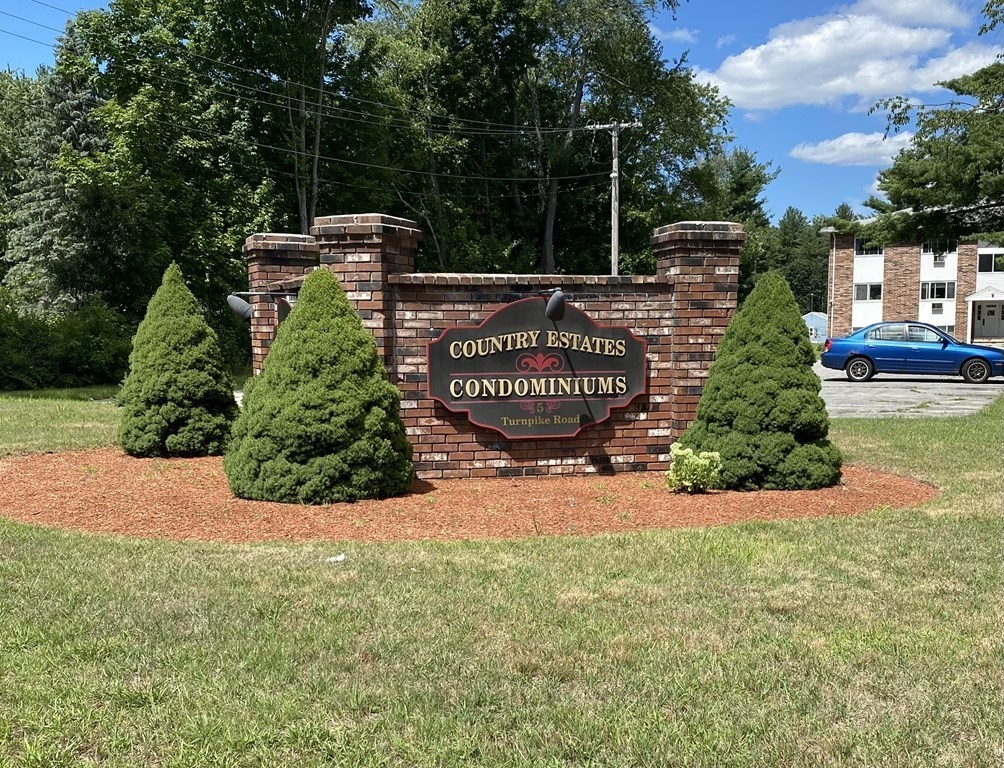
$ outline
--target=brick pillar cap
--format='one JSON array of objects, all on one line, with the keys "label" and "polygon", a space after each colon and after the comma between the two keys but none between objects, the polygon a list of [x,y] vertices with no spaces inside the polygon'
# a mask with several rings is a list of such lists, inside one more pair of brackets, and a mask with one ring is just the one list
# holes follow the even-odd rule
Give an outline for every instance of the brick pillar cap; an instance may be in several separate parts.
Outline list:
[{"label": "brick pillar cap", "polygon": [[419,231],[417,222],[411,220],[378,213],[368,213],[364,214],[349,214],[318,217],[314,219],[313,227],[328,226],[363,225],[369,225],[376,224],[397,227],[403,229],[412,229]]},{"label": "brick pillar cap", "polygon": [[721,221],[685,221],[659,227],[653,231],[653,236],[657,236],[673,232],[693,231],[707,233],[734,233],[738,235],[743,233],[743,229],[741,224],[733,222]]},{"label": "brick pillar cap", "polygon": [[317,245],[314,237],[310,235],[283,233],[255,233],[248,236],[245,240],[243,248],[245,252],[253,250],[284,250],[317,251]]}]

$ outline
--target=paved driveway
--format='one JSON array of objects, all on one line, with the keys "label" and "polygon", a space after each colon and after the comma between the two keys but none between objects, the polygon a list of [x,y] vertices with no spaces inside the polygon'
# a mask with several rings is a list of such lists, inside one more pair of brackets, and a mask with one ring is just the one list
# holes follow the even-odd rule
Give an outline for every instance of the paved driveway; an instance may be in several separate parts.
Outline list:
[{"label": "paved driveway", "polygon": [[870,382],[858,383],[850,382],[842,371],[828,369],[817,363],[813,368],[822,381],[821,393],[831,417],[936,416],[951,416],[975,413],[1004,392],[1004,378],[996,377],[983,384],[967,384],[961,377],[877,374]]}]

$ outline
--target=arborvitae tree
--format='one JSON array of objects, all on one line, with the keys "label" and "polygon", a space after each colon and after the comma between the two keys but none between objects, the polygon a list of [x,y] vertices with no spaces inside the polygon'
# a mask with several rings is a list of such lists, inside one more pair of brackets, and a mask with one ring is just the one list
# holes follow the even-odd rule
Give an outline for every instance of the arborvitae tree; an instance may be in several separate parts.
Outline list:
[{"label": "arborvitae tree", "polygon": [[307,277],[291,315],[280,325],[261,374],[246,385],[243,410],[234,425],[232,440],[223,461],[231,489],[238,496],[251,499],[319,504],[385,497],[406,492],[412,480],[411,449],[400,418],[400,394],[388,379],[371,334],[364,328],[333,273],[321,268]]},{"label": "arborvitae tree", "polygon": [[681,438],[681,443],[698,451],[718,451],[722,462],[720,481],[724,488],[740,490],[771,489],[812,489],[834,485],[840,480],[841,454],[828,440],[828,416],[820,393],[820,381],[812,369],[815,354],[792,292],[782,276],[773,271],[762,276],[726,329],[708,376],[695,421]]},{"label": "arborvitae tree", "polygon": [[221,454],[226,446],[229,430],[237,411],[231,378],[224,369],[217,336],[207,323],[198,302],[186,285],[179,267],[172,263],[165,272],[162,284],[149,303],[146,315],[134,338],[129,371],[118,398],[123,407],[119,433],[120,444],[127,454],[137,456],[192,456]]}]

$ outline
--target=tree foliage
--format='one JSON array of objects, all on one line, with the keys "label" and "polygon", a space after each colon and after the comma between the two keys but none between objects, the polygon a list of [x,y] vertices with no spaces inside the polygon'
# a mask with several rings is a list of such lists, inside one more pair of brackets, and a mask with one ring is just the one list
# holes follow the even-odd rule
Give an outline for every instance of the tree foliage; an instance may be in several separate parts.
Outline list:
[{"label": "tree foliage", "polygon": [[771,225],[764,195],[766,188],[780,173],[780,168],[772,168],[772,161],[759,162],[754,152],[744,147],[737,147],[731,150],[713,153],[704,162],[688,173],[695,182],[695,188],[702,191],[699,217],[703,219],[730,221],[742,223],[746,236],[740,258],[739,296],[741,300],[747,296],[760,275],[776,267],[779,248],[777,233]]},{"label": "tree foliage", "polygon": [[87,274],[92,268],[94,252],[86,233],[87,223],[80,197],[70,185],[65,165],[68,158],[91,156],[102,148],[103,138],[92,117],[98,100],[86,79],[66,63],[81,51],[80,41],[71,22],[58,50],[56,71],[40,70],[37,93],[22,94],[36,97],[24,105],[26,124],[23,148],[19,157],[20,173],[7,208],[9,213],[6,249],[2,259],[5,285],[39,311],[68,311],[86,296]]},{"label": "tree foliage", "polygon": [[393,496],[408,491],[412,478],[411,449],[399,414],[400,394],[388,379],[371,333],[363,326],[332,272],[323,268],[307,276],[293,311],[279,328],[261,374],[247,384],[242,412],[233,427],[233,439],[223,462],[233,493],[244,498],[294,503],[323,504]]},{"label": "tree foliage", "polygon": [[199,303],[186,285],[180,267],[172,263],[165,272],[162,284],[151,300],[145,318],[140,324],[133,342],[129,371],[119,395],[122,412],[118,437],[123,450],[132,456],[193,456],[223,453],[237,408],[231,379],[224,369],[216,333],[207,325]]},{"label": "tree foliage", "polygon": [[830,486],[839,481],[841,462],[840,451],[827,440],[829,421],[820,393],[820,381],[811,368],[815,359],[806,328],[789,287],[781,275],[773,271],[761,277],[728,326],[717,351],[698,407],[697,418],[680,439],[681,444],[697,451],[718,451],[722,464],[720,479],[723,487],[738,490],[773,489],[809,489]]},{"label": "tree foliage", "polygon": [[[981,237],[1004,243],[1004,113],[1004,61],[999,60],[972,73],[941,83],[953,93],[947,104],[918,106],[904,96],[882,101],[875,107],[887,110],[890,131],[902,130],[915,121],[916,129],[909,147],[900,152],[892,166],[879,174],[879,187],[889,200],[873,198],[867,203],[880,214],[874,223],[843,226],[846,230],[860,233],[870,241],[897,242],[952,236]],[[980,32],[985,35],[1003,20],[1000,0],[990,0],[983,9],[987,19]]]}]

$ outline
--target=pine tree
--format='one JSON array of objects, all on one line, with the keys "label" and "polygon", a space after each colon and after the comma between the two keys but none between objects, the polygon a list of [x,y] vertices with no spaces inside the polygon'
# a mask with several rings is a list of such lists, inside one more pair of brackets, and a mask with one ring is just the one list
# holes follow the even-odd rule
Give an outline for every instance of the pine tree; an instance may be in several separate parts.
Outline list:
[{"label": "pine tree", "polygon": [[221,454],[237,409],[230,377],[223,368],[217,335],[207,324],[199,303],[186,285],[180,268],[172,263],[165,272],[162,284],[149,303],[146,316],[137,330],[130,359],[130,369],[119,395],[123,411],[118,434],[124,452],[134,456],[191,456]]},{"label": "pine tree", "polygon": [[841,455],[827,439],[829,420],[820,392],[820,381],[812,369],[815,355],[794,297],[783,276],[773,271],[762,276],[727,328],[719,346],[698,407],[697,418],[681,438],[681,445],[700,451],[719,451],[722,463],[720,481],[724,488],[740,490],[771,489],[811,489],[835,485],[840,479]]},{"label": "pine tree", "polygon": [[407,491],[412,479],[411,449],[399,414],[400,394],[387,378],[373,338],[363,326],[332,272],[321,268],[306,278],[294,309],[279,328],[261,374],[246,386],[243,410],[234,425],[232,442],[223,461],[232,491],[238,496],[251,499],[319,504],[392,496]]},{"label": "pine tree", "polygon": [[4,284],[19,294],[26,303],[41,311],[61,311],[71,308],[78,300],[79,273],[87,268],[89,246],[83,215],[59,161],[64,154],[86,155],[103,146],[103,138],[90,115],[99,102],[85,75],[69,64],[82,55],[82,48],[71,21],[57,51],[57,69],[40,73],[41,101],[33,105],[29,140],[20,161],[22,178],[10,203],[10,229],[5,261]]}]

